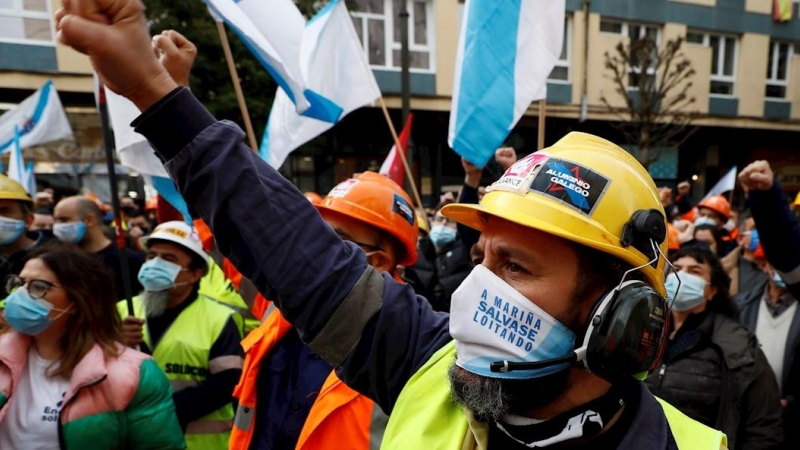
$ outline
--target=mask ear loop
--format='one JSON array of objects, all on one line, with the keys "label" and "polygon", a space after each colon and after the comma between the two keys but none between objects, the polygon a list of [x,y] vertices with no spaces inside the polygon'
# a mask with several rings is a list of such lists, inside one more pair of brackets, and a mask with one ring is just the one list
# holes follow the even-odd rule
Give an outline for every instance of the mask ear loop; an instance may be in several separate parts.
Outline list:
[{"label": "mask ear loop", "polygon": [[679,276],[677,271],[672,263],[666,255],[664,255],[660,248],[651,239],[651,242],[657,250],[659,255],[664,258],[665,261],[678,281],[678,285],[676,289],[675,293],[671,301],[667,298],[667,314],[671,316],[672,307],[682,284],[682,282]]}]

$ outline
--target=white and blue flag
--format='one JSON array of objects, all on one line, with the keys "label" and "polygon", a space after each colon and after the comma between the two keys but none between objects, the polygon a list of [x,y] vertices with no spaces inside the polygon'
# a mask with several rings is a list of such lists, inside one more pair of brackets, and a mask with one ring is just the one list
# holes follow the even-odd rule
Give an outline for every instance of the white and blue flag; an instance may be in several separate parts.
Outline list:
[{"label": "white and blue flag", "polygon": [[73,134],[71,127],[52,81],[48,80],[42,87],[32,95],[24,100],[16,107],[4,113],[0,118],[0,153],[10,152],[14,149],[16,140],[18,140],[20,149],[68,138],[72,138]]},{"label": "white and blue flag", "polygon": [[288,96],[298,114],[313,118],[326,122],[335,123],[342,114],[342,107],[321,95],[308,86],[302,73],[300,64],[301,46],[306,21],[292,0],[205,0],[214,18],[223,20],[239,37]]},{"label": "white and blue flag", "polygon": [[[331,0],[304,27],[300,49],[300,66],[302,74],[309,88],[331,100],[341,107],[342,113],[339,119],[356,109],[373,103],[382,95],[366,58],[366,54],[357,35],[343,0]],[[277,91],[260,148],[260,156],[276,169],[282,165],[289,153],[332,127],[335,123],[297,115],[288,90],[282,88]]]},{"label": "white and blue flag", "polygon": [[561,53],[565,15],[565,0],[467,0],[458,47],[448,142],[457,153],[479,167],[483,167],[502,143],[533,101],[545,98],[547,79]]}]

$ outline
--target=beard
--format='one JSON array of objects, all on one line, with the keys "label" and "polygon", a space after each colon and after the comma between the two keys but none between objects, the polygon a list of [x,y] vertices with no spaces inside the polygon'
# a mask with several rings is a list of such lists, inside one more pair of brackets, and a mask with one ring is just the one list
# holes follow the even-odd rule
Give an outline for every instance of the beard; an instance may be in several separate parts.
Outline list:
[{"label": "beard", "polygon": [[534,379],[523,380],[490,378],[474,374],[454,364],[449,369],[448,376],[450,381],[452,398],[456,403],[469,409],[477,418],[497,421],[503,416],[509,414],[522,415],[527,412],[547,406],[557,399],[566,391],[569,375],[569,369]]},{"label": "beard", "polygon": [[170,290],[156,291],[148,291],[146,290],[142,292],[141,297],[143,301],[145,309],[145,314],[147,318],[156,318],[161,316],[166,311],[170,297]]}]

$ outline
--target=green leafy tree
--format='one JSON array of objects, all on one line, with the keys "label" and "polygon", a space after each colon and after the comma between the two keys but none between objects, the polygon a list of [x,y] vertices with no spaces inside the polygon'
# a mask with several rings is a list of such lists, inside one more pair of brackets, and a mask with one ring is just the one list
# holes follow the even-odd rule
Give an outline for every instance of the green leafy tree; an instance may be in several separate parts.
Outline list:
[{"label": "green leafy tree", "polygon": [[[198,98],[217,118],[232,120],[243,126],[242,117],[216,26],[205,5],[201,0],[176,1],[172,0],[144,0],[151,33],[155,34],[168,29],[173,29],[183,34],[197,46],[198,54],[192,72],[190,84],[192,91]],[[253,55],[230,29],[226,29],[243,91],[258,142],[261,138],[275,93],[277,85]],[[312,0],[295,0],[301,11],[308,17],[318,10],[323,2]]]}]

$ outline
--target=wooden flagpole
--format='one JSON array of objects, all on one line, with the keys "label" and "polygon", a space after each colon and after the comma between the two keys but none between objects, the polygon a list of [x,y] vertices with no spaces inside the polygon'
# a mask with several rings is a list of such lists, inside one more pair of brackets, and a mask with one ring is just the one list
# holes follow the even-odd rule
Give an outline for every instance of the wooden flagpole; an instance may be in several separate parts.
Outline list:
[{"label": "wooden flagpole", "polygon": [[546,99],[542,99],[539,101],[538,124],[538,129],[537,150],[540,150],[544,148],[545,132],[545,128],[546,114],[547,104]]},{"label": "wooden flagpole", "polygon": [[233,58],[229,42],[226,34],[223,22],[216,21],[217,28],[233,84],[246,130],[250,145],[254,152],[258,153],[259,149],[255,136],[248,110],[246,104],[241,87],[240,82]]},{"label": "wooden flagpole", "polygon": [[414,199],[417,203],[417,207],[421,212],[423,209],[422,201],[405,155],[404,149],[401,144],[397,133],[390,116],[383,97],[379,97],[379,102],[384,114],[387,123],[395,143],[396,148],[404,167],[405,171],[410,183],[414,197]]}]

